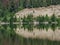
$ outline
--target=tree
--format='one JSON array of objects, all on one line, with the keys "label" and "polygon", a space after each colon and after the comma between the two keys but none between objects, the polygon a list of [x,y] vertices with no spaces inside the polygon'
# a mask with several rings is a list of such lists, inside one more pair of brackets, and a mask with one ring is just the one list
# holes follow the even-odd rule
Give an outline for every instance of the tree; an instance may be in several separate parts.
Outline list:
[{"label": "tree", "polygon": [[49,21],[49,18],[47,14],[46,15],[44,18],[45,21]]},{"label": "tree", "polygon": [[56,21],[56,17],[54,13],[51,17],[51,21],[54,22]]}]

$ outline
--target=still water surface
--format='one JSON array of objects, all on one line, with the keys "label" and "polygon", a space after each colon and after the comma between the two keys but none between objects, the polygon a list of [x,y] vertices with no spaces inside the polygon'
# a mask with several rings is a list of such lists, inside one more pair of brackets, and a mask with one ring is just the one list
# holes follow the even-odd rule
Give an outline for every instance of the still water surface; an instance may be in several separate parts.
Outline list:
[{"label": "still water surface", "polygon": [[[26,38],[20,35],[15,34],[14,30],[16,30],[18,28],[24,28],[19,26],[20,25],[9,24],[5,24],[7,25],[1,25],[0,28],[0,45],[60,45],[60,41],[52,40],[45,39],[41,39],[37,38],[39,39],[35,38],[34,39],[32,38]],[[41,28],[43,27],[42,25]],[[54,26],[54,28],[55,28],[55,27]],[[30,31],[30,30],[29,29],[29,31]],[[32,31],[31,30],[31,32],[32,32]],[[27,36],[27,35],[26,34],[26,36]]]}]

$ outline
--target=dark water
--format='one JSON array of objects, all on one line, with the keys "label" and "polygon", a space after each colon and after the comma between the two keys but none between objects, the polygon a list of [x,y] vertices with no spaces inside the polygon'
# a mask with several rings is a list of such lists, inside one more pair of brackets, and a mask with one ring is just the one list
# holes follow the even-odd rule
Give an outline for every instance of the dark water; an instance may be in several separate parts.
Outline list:
[{"label": "dark water", "polygon": [[[40,39],[35,39],[29,38],[25,38],[16,34],[14,31],[15,28],[16,30],[17,26],[18,26],[20,25],[9,24],[7,25],[1,25],[0,28],[0,45],[60,45],[60,41],[53,41],[45,39],[44,40]],[[46,24],[45,27],[47,26]],[[42,25],[41,28],[43,27]]]}]

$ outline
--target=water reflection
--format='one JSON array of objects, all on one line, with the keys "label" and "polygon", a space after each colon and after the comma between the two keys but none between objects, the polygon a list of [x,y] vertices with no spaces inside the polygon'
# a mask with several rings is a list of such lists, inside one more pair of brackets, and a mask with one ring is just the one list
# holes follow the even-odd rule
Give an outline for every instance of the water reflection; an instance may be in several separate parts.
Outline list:
[{"label": "water reflection", "polygon": [[[20,24],[13,24],[13,23],[10,23],[10,24],[5,24],[0,26],[0,45],[60,45],[60,41],[52,41],[47,39],[32,39],[32,38],[24,38],[24,37],[20,36],[15,33],[16,28],[18,28],[18,27],[21,28]],[[37,28],[37,29],[46,29],[47,30],[49,29],[50,26],[54,30],[58,27],[60,28],[60,26],[58,24],[38,24],[38,25],[33,25],[32,23],[30,24],[28,22],[27,24],[24,24],[23,28],[28,28],[29,30],[33,30],[33,28]],[[20,27],[19,26],[20,26]],[[27,27],[26,27],[27,26]],[[31,29],[32,28],[32,29]]]},{"label": "water reflection", "polygon": [[26,23],[24,24],[23,22],[22,27],[22,28],[27,29],[31,31],[33,30],[33,28],[41,29],[45,30],[44,29],[48,30],[50,28],[54,31],[57,27],[60,28],[59,24],[42,24],[44,23],[40,24],[42,23],[34,25],[33,23],[28,24],[30,23]]}]

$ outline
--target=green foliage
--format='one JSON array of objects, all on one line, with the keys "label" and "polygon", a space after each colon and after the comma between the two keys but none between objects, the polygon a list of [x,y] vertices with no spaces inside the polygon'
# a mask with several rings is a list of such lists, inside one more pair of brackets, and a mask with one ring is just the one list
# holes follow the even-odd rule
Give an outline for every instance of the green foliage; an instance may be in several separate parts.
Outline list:
[{"label": "green foliage", "polygon": [[49,17],[46,13],[46,16],[44,18],[45,21],[49,21]]},{"label": "green foliage", "polygon": [[[16,0],[9,0],[8,3],[6,5],[8,6],[5,7],[4,6],[3,4],[4,4],[2,0],[0,1],[0,20],[5,20],[6,19],[6,21],[9,21],[11,17],[11,14],[14,13],[25,8],[36,8],[36,7],[49,6],[49,5],[56,5],[56,4],[60,4],[59,2],[60,2],[60,1],[57,0],[19,0],[19,1],[16,1]],[[8,18],[7,17],[8,17]],[[7,18],[7,19],[6,18]]]},{"label": "green foliage", "polygon": [[22,23],[23,21],[23,26],[25,30],[27,28],[29,30],[33,30],[33,15],[29,14],[31,15],[29,15],[26,17],[24,16]]},{"label": "green foliage", "polygon": [[47,6],[52,5],[60,4],[59,1],[60,3],[60,1],[56,0],[21,0],[23,1],[19,0],[21,1],[19,2],[24,8],[28,8],[37,7]]},{"label": "green foliage", "polygon": [[[54,13],[53,15],[49,17],[48,15],[44,16],[38,16],[34,18],[33,19],[33,15],[28,15],[26,18],[25,15],[23,19],[22,17],[22,21],[23,25],[22,25],[24,29],[28,28],[26,29],[30,30],[34,28],[34,27],[38,29],[44,29],[48,30],[49,27],[51,27],[53,31],[57,28],[55,27],[60,27],[60,18],[56,17]],[[37,22],[38,22],[38,23],[34,25],[33,21],[34,23],[34,21]]]},{"label": "green foliage", "polygon": [[56,16],[53,14],[51,17],[51,21],[54,22],[56,21]]}]

